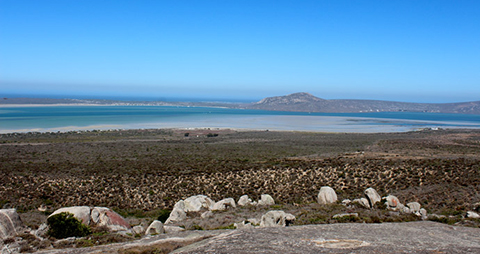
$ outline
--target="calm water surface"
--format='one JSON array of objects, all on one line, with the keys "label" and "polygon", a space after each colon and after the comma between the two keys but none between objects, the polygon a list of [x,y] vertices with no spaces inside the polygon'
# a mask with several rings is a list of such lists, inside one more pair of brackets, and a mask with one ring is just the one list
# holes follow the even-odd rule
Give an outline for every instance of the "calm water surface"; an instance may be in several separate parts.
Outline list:
[{"label": "calm water surface", "polygon": [[256,129],[287,130],[328,131],[340,132],[380,132],[405,131],[423,128],[480,128],[480,115],[394,112],[366,113],[318,113],[284,112],[216,108],[194,107],[146,106],[54,106],[50,107],[18,107],[0,108],[0,132],[59,131],[92,129],[133,128],[229,128]]}]

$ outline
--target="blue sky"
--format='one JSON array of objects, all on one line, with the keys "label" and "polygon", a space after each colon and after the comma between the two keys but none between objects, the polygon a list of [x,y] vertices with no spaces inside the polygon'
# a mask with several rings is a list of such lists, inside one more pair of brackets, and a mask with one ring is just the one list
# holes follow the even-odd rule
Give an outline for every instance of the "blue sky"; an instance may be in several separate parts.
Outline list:
[{"label": "blue sky", "polygon": [[335,0],[326,1],[206,0],[137,1],[79,0],[0,0],[0,93],[8,95],[100,97],[201,98],[257,100],[267,96],[283,95],[296,92],[308,92],[325,99],[369,99],[420,102],[451,102],[480,100],[480,1],[430,0],[349,1]]}]

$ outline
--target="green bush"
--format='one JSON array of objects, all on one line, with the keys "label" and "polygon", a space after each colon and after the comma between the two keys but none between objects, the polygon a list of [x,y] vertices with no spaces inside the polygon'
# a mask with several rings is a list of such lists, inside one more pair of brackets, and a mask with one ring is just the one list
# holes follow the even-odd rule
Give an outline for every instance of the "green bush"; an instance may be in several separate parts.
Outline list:
[{"label": "green bush", "polygon": [[374,208],[382,210],[386,210],[387,208],[387,201],[384,197],[380,202],[376,202],[374,206]]},{"label": "green bush", "polygon": [[89,227],[81,223],[81,221],[75,218],[73,214],[65,212],[61,212],[63,213],[56,214],[52,216],[47,219],[47,223],[49,227],[47,234],[58,239],[70,237],[82,237],[91,234],[91,231]]},{"label": "green bush", "polygon": [[345,223],[356,222],[360,221],[360,218],[358,216],[350,215],[348,216],[343,216],[335,218],[332,218],[335,220],[340,223]]},{"label": "green bush", "polygon": [[163,223],[165,223],[165,221],[169,218],[171,211],[169,210],[163,209],[159,211],[159,215],[157,219]]}]

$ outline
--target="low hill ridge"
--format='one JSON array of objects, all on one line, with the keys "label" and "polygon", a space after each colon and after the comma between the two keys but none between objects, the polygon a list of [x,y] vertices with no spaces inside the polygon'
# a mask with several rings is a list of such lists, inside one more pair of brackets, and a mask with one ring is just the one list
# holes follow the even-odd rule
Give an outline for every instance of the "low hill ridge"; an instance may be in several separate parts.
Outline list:
[{"label": "low hill ridge", "polygon": [[397,112],[401,111],[410,112],[451,113],[474,114],[480,114],[480,101],[453,103],[414,103],[374,100],[351,100],[345,99],[327,100],[316,97],[308,93],[303,92],[301,93],[295,93],[284,96],[267,97],[258,102],[247,105],[246,108],[251,109],[256,109],[278,111],[316,112],[331,113],[350,113],[373,112]]},{"label": "low hill ridge", "polygon": [[285,103],[285,104],[306,103],[310,103],[314,102],[325,101],[325,100],[314,96],[309,93],[302,92],[298,93],[295,93],[284,96],[268,97],[263,99],[255,104],[280,104]]},{"label": "low hill ridge", "polygon": [[130,101],[87,99],[60,99],[38,98],[0,98],[0,107],[22,105],[95,105],[113,105],[136,106],[186,106],[217,107],[251,109],[278,111],[313,112],[328,113],[354,113],[377,112],[418,112],[441,113],[480,114],[480,101],[452,103],[414,103],[374,100],[337,99],[331,100],[323,99],[306,92],[300,92],[282,96],[267,97],[257,102],[245,104],[241,103],[217,102],[180,102],[172,101],[168,102],[164,101]]}]

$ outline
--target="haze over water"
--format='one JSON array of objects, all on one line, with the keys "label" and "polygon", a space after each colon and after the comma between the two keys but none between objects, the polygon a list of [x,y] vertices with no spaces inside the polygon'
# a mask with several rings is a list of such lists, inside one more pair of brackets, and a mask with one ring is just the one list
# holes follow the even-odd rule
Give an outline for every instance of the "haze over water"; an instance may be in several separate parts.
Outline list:
[{"label": "haze over water", "polygon": [[31,132],[35,131],[48,132],[79,130],[131,129],[154,128],[223,128],[269,130],[290,130],[328,132],[397,132],[415,130],[425,128],[480,128],[480,115],[394,112],[364,113],[319,113],[287,112],[197,107],[147,106],[57,106],[53,107],[10,107],[0,108],[0,133],[23,132]]}]

